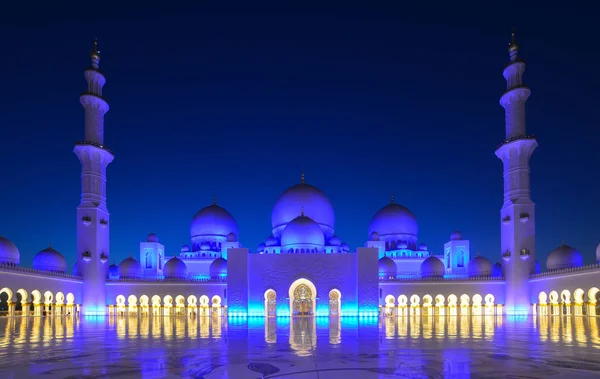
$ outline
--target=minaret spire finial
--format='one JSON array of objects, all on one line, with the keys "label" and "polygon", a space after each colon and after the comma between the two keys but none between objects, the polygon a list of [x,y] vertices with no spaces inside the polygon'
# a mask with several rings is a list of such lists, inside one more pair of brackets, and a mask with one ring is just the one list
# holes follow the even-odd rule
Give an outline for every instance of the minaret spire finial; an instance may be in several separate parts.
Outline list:
[{"label": "minaret spire finial", "polygon": [[301,174],[301,183],[304,184],[305,182],[305,175],[303,171]]},{"label": "minaret spire finial", "polygon": [[395,203],[394,192],[392,192],[391,197],[391,204],[394,204]]},{"label": "minaret spire finial", "polygon": [[509,44],[509,49],[508,47],[509,54],[511,61],[512,61],[516,60],[519,47],[515,40],[515,36],[516,28],[513,27],[511,33],[511,41]]},{"label": "minaret spire finial", "polygon": [[301,206],[301,216],[305,216],[304,211],[304,206]]},{"label": "minaret spire finial", "polygon": [[94,38],[93,46],[93,50],[90,54],[90,56],[92,60],[92,67],[98,70],[100,58],[100,51],[98,47],[98,39]]},{"label": "minaret spire finial", "polygon": [[217,199],[216,192],[213,196],[213,205],[217,205]]}]

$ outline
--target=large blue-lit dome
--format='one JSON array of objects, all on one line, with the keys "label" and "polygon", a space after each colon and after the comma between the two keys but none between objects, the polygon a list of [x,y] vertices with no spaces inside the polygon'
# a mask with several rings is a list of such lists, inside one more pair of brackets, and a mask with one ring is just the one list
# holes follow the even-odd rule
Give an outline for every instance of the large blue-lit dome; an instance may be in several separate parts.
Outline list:
[{"label": "large blue-lit dome", "polygon": [[228,235],[232,233],[237,236],[238,234],[238,227],[237,223],[231,214],[225,209],[215,204],[213,204],[198,211],[193,218],[190,227],[191,238],[194,239],[197,237],[208,237],[208,239],[216,237],[226,241]]},{"label": "large blue-lit dome", "polygon": [[321,251],[325,242],[325,236],[320,226],[313,220],[303,214],[303,215],[297,217],[287,224],[281,236],[281,245],[284,252],[290,249],[304,249],[310,251],[314,249]]},{"label": "large blue-lit dome", "polygon": [[445,274],[445,266],[443,262],[438,258],[434,256],[430,256],[422,262],[420,269],[421,276],[424,278],[433,277],[443,277]]},{"label": "large blue-lit dome", "polygon": [[187,275],[187,265],[183,261],[176,257],[173,257],[166,262],[163,268],[163,273],[164,277],[169,278],[185,278]]},{"label": "large blue-lit dome", "polygon": [[415,243],[418,236],[418,225],[417,220],[413,213],[407,208],[398,204],[390,203],[378,211],[373,217],[369,226],[369,236],[377,234],[382,241],[395,240],[404,241]]},{"label": "large blue-lit dome", "polygon": [[488,277],[492,275],[492,271],[493,269],[492,264],[486,257],[479,255],[471,259],[468,263],[467,272],[469,277]]},{"label": "large blue-lit dome", "polygon": [[13,264],[18,265],[20,262],[20,253],[18,249],[14,243],[8,239],[4,237],[0,236],[0,264],[5,263]]},{"label": "large blue-lit dome", "polygon": [[58,272],[66,272],[67,268],[67,263],[65,259],[62,254],[57,251],[50,246],[49,247],[37,253],[34,257],[32,267],[39,270]]},{"label": "large blue-lit dome", "polygon": [[138,278],[142,276],[142,268],[140,264],[137,260],[132,257],[130,257],[123,260],[119,265],[118,269],[118,273],[121,278]]},{"label": "large blue-lit dome", "polygon": [[563,244],[552,251],[548,257],[546,263],[546,268],[549,270],[554,270],[577,267],[583,266],[583,257],[581,253],[574,248],[563,243]]},{"label": "large blue-lit dome", "polygon": [[209,274],[211,278],[228,276],[227,275],[227,260],[221,257],[222,258],[218,258],[212,262],[209,268]]},{"label": "large blue-lit dome", "polygon": [[302,207],[304,208],[304,214],[316,222],[322,230],[327,239],[331,238],[334,233],[335,216],[332,204],[323,192],[314,186],[305,183],[301,183],[288,188],[277,200],[272,211],[272,221],[273,235],[279,239],[285,226],[297,217],[299,212]]},{"label": "large blue-lit dome", "polygon": [[397,274],[397,266],[395,262],[390,258],[386,256],[383,256],[385,257],[380,258],[378,263],[379,273],[379,277],[387,278],[392,277],[396,278]]}]

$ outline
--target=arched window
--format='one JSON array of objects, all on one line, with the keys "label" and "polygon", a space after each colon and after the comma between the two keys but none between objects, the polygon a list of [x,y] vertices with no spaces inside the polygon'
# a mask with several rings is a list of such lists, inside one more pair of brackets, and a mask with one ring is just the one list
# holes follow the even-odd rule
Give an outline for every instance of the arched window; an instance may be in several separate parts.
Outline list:
[{"label": "arched window", "polygon": [[146,264],[146,268],[148,269],[152,268],[152,265],[150,252],[146,252],[145,257]]},{"label": "arched window", "polygon": [[463,250],[460,250],[459,259],[459,261],[457,263],[457,267],[464,267],[465,254]]},{"label": "arched window", "polygon": [[162,253],[159,253],[158,258],[159,258],[158,263],[158,267],[161,271],[162,270],[163,264],[163,258]]}]

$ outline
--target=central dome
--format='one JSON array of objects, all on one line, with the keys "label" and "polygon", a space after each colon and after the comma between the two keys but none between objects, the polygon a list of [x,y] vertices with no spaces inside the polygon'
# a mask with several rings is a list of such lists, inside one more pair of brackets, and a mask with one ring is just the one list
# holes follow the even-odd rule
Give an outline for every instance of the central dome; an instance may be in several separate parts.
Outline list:
[{"label": "central dome", "polygon": [[280,237],[282,232],[286,225],[297,217],[300,210],[303,206],[305,215],[316,222],[328,239],[332,237],[334,233],[335,214],[332,204],[323,192],[314,186],[302,182],[287,189],[277,200],[272,211],[272,222],[273,234],[276,238]]},{"label": "central dome", "polygon": [[418,235],[418,224],[415,215],[407,208],[401,205],[392,202],[378,211],[373,217],[369,226],[369,234],[376,232],[381,240],[402,240],[404,239],[416,242]]},{"label": "central dome", "polygon": [[549,255],[546,262],[546,268],[549,270],[554,270],[578,267],[583,266],[583,257],[581,253],[574,248],[563,243],[563,244],[552,251]]},{"label": "central dome", "polygon": [[238,227],[237,223],[231,214],[225,209],[215,204],[213,204],[198,211],[193,218],[190,227],[190,232],[192,239],[195,237],[222,237],[225,241],[230,232],[237,236],[238,234]]},{"label": "central dome", "polygon": [[310,250],[315,249],[318,251],[324,246],[325,238],[322,230],[318,224],[313,220],[305,215],[297,217],[287,224],[282,233],[281,240],[282,249],[285,251],[289,249],[306,249]]},{"label": "central dome", "polygon": [[65,259],[62,254],[57,251],[50,246],[49,247],[37,253],[34,257],[32,267],[35,269],[46,271],[61,272],[66,272],[67,267],[67,263]]}]

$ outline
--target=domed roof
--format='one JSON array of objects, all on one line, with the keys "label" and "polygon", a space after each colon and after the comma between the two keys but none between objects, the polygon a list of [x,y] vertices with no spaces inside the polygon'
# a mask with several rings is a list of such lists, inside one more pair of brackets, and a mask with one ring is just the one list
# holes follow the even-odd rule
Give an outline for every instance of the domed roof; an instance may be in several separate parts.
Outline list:
[{"label": "domed roof", "polygon": [[185,263],[177,257],[173,257],[166,262],[163,268],[163,275],[166,277],[187,277],[187,267]]},{"label": "domed roof", "polygon": [[260,243],[257,247],[257,252],[259,252],[259,253],[264,251],[266,247],[265,243]]},{"label": "domed roof", "polygon": [[430,256],[422,262],[420,269],[421,276],[425,278],[426,277],[443,277],[445,273],[445,266],[443,262],[438,258],[434,256]]},{"label": "domed roof", "polygon": [[231,232],[227,235],[227,242],[237,242],[237,235],[235,233]]},{"label": "domed roof", "polygon": [[72,268],[72,275],[75,276],[83,276],[83,272],[79,269],[78,261],[75,261],[75,262]]},{"label": "domed roof", "polygon": [[420,251],[428,251],[428,247],[427,245],[422,243],[423,244],[419,244],[417,248]]},{"label": "domed roof", "polygon": [[372,231],[369,236],[369,241],[378,241],[380,240],[380,236],[378,232],[376,231]]},{"label": "domed roof", "polygon": [[324,234],[320,226],[313,220],[303,214],[303,215],[297,217],[288,223],[284,229],[281,236],[281,246],[284,248],[296,246],[300,247],[305,245],[312,246],[324,246],[325,240]]},{"label": "domed roof", "polygon": [[20,253],[18,249],[15,244],[8,239],[4,237],[0,236],[0,263],[10,263],[18,265],[20,262]]},{"label": "domed roof", "polygon": [[406,249],[408,248],[408,244],[404,241],[401,241],[397,243],[397,249]]},{"label": "domed roof", "polygon": [[539,261],[537,260],[535,260],[534,269],[534,274],[538,274],[541,273],[541,265]]},{"label": "domed roof", "polygon": [[596,249],[596,260],[597,260],[599,264],[600,262],[600,243],[599,243]]},{"label": "domed roof", "polygon": [[346,243],[345,242],[340,245],[342,251],[347,252],[351,251],[350,250],[350,246]]},{"label": "domed roof", "polygon": [[58,272],[66,272],[67,268],[67,263],[65,259],[62,254],[57,251],[50,246],[49,247],[37,253],[34,257],[32,267],[39,270]]},{"label": "domed roof", "polygon": [[270,236],[266,239],[265,244],[265,246],[269,247],[273,246],[277,246],[278,244],[278,242],[276,238],[272,236]]},{"label": "domed roof", "polygon": [[369,235],[376,231],[382,240],[386,240],[391,237],[392,239],[398,235],[407,235],[417,237],[418,235],[418,224],[415,216],[409,209],[401,205],[392,202],[379,210],[373,217],[369,226]]},{"label": "domed roof", "polygon": [[583,266],[583,257],[579,251],[574,248],[563,243],[563,244],[552,251],[549,255],[546,262],[546,268],[549,270],[556,270],[560,269],[578,267]]},{"label": "domed roof", "polygon": [[452,233],[451,234],[450,239],[453,240],[462,240],[462,233],[459,231],[457,230]]},{"label": "domed roof", "polygon": [[190,231],[191,237],[204,236],[212,236],[227,237],[228,234],[233,233],[237,236],[238,234],[238,227],[237,223],[231,214],[225,209],[215,204],[213,204],[198,211],[193,218],[190,227]]},{"label": "domed roof", "polygon": [[494,277],[503,277],[502,266],[503,265],[499,262],[497,262],[493,265],[492,269],[492,273],[491,276]]},{"label": "domed roof", "polygon": [[118,273],[121,278],[138,278],[142,276],[142,269],[140,264],[137,260],[130,256],[122,261],[119,265],[118,269]]},{"label": "domed roof", "polygon": [[218,277],[222,277],[227,275],[227,260],[221,257],[222,258],[218,258],[212,262],[209,268],[209,274],[211,278]]},{"label": "domed roof", "polygon": [[279,237],[286,225],[296,218],[301,207],[304,207],[304,214],[318,224],[327,238],[333,236],[335,220],[334,210],[332,204],[323,192],[314,186],[302,182],[287,189],[284,193],[280,195],[275,204],[272,211],[272,220],[273,236]]},{"label": "domed roof", "polygon": [[333,246],[340,246],[342,242],[341,241],[339,237],[335,236],[334,236],[329,239],[328,245]]},{"label": "domed roof", "polygon": [[491,276],[492,272],[492,265],[490,261],[486,257],[478,255],[472,259],[468,262],[467,272],[469,277],[477,277],[482,276],[486,277]]},{"label": "domed roof", "polygon": [[191,250],[190,246],[186,244],[182,246],[180,250],[182,252],[190,252]]},{"label": "domed roof", "polygon": [[395,262],[390,258],[386,256],[385,256],[378,260],[379,276],[382,277],[396,277],[397,275],[397,266]]},{"label": "domed roof", "polygon": [[113,263],[109,267],[109,277],[112,278],[118,278],[119,276],[119,267]]},{"label": "domed roof", "polygon": [[159,241],[158,236],[154,233],[150,233],[149,235],[148,233],[147,240],[145,241],[150,242],[157,242]]}]

